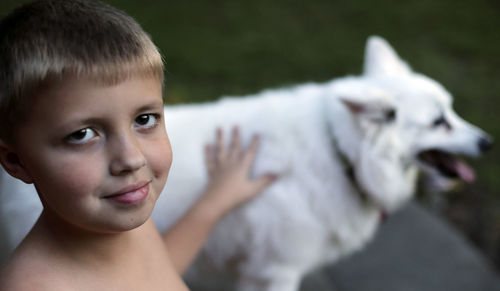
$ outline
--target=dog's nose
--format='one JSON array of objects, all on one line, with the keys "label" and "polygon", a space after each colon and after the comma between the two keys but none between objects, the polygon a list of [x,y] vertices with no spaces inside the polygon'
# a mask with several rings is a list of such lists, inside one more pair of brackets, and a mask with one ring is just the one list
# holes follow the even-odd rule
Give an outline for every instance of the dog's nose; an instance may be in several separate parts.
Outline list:
[{"label": "dog's nose", "polygon": [[493,143],[492,139],[486,138],[480,138],[478,142],[478,146],[481,152],[484,152],[492,148],[493,144]]}]

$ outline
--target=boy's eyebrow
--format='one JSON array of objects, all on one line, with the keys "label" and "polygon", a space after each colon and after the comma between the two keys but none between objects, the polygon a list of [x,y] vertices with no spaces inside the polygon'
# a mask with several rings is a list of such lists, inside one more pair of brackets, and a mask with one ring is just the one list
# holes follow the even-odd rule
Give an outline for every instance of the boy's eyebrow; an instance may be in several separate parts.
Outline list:
[{"label": "boy's eyebrow", "polygon": [[149,103],[142,106],[137,109],[137,112],[142,112],[144,111],[156,109],[163,108],[164,104],[162,100],[158,100],[160,101],[154,101]]}]

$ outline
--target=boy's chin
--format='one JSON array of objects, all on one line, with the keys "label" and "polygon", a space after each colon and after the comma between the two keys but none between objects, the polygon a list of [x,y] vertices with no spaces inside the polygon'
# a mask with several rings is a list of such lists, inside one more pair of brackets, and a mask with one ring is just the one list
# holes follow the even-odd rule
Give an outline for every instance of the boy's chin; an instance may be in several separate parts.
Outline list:
[{"label": "boy's chin", "polygon": [[144,225],[147,221],[151,219],[152,208],[145,205],[132,211],[116,211],[111,210],[103,216],[93,221],[88,221],[81,224],[82,228],[86,229],[91,232],[105,234],[117,234],[133,230],[139,228]]},{"label": "boy's chin", "polygon": [[120,232],[129,231],[139,227],[145,224],[151,217],[156,200],[155,198],[150,196],[144,201],[143,201],[138,205],[133,206],[127,209],[127,207],[123,208],[114,206],[111,207],[108,217],[104,218],[104,219],[108,220],[107,227],[112,232]]},{"label": "boy's chin", "polygon": [[141,213],[136,214],[132,216],[126,217],[117,221],[113,228],[117,231],[115,232],[121,232],[133,230],[142,226],[146,223],[151,219],[151,216],[152,210],[150,211],[141,211]]},{"label": "boy's chin", "polygon": [[137,216],[132,218],[119,221],[110,222],[105,225],[101,227],[96,227],[93,231],[104,234],[117,234],[137,229],[146,224],[150,218],[150,216],[139,217]]}]

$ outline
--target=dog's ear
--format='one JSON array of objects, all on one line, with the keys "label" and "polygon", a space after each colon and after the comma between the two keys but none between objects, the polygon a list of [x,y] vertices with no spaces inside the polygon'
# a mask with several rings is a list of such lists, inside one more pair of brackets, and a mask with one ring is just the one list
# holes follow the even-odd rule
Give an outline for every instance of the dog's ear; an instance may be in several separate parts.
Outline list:
[{"label": "dog's ear", "polygon": [[345,97],[340,97],[341,102],[345,105],[354,116],[376,123],[388,123],[394,121],[396,118],[396,110],[388,100],[380,99],[361,100]]},{"label": "dog's ear", "polygon": [[405,74],[409,74],[411,70],[407,63],[400,59],[400,58],[387,41],[380,37],[376,36],[370,36],[366,44],[365,52],[364,75],[381,76],[391,76]]}]

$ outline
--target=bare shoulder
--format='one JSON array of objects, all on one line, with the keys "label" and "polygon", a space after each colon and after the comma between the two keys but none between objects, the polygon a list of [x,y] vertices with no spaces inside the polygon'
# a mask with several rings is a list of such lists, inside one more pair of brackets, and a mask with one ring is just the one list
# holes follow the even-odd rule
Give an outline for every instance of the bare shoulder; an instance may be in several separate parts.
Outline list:
[{"label": "bare shoulder", "polygon": [[44,268],[38,264],[32,264],[28,261],[16,255],[13,256],[0,271],[0,290],[4,291],[31,290],[62,290],[61,288],[57,288],[57,280],[52,276],[50,274],[49,268]]},{"label": "bare shoulder", "polygon": [[51,259],[51,257],[38,241],[33,242],[29,239],[25,239],[15,251],[0,271],[0,291],[21,290],[62,290],[63,286],[57,287],[61,283],[57,273],[56,265]]},{"label": "bare shoulder", "polygon": [[10,271],[2,270],[0,274],[0,290],[5,291],[13,291],[36,290],[51,290],[48,286],[44,289],[43,284],[38,283],[27,273],[22,274],[21,272],[14,272]]}]

